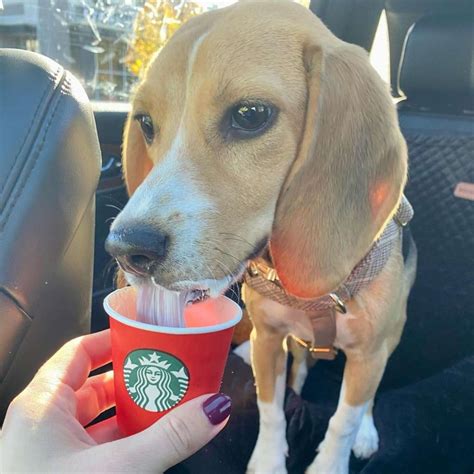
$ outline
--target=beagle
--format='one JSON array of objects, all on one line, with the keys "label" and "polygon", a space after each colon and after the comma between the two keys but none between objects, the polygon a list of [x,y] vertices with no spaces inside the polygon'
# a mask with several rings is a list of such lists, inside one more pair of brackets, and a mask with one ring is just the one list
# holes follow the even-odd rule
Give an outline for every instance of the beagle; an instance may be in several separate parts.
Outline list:
[{"label": "beagle", "polygon": [[407,174],[407,153],[389,90],[371,67],[365,50],[337,39],[310,11],[292,1],[245,1],[197,16],[184,25],[152,60],[136,90],[124,137],[124,172],[130,199],[111,227],[106,247],[120,262],[128,281],[136,286],[153,282],[173,290],[193,290],[202,296],[216,296],[242,277],[250,260],[256,264],[250,277],[262,276],[284,296],[276,299],[246,276],[242,294],[252,321],[251,360],[256,382],[260,424],[259,436],[247,469],[253,473],[285,473],[286,438],[283,407],[286,378],[287,346],[295,352],[292,383],[300,391],[306,372],[306,347],[317,351],[318,330],[313,327],[316,311],[297,304],[287,306],[284,301],[313,302],[332,296],[323,310],[326,320],[335,326],[330,348],[342,349],[347,358],[338,406],[308,473],[347,473],[351,448],[357,456],[368,457],[378,449],[378,437],[372,416],[373,399],[389,357],[398,344],[406,317],[407,297],[415,276],[416,256],[403,263],[400,232],[393,230],[390,247],[383,255],[383,265],[354,292],[341,296],[338,292],[397,218]]}]

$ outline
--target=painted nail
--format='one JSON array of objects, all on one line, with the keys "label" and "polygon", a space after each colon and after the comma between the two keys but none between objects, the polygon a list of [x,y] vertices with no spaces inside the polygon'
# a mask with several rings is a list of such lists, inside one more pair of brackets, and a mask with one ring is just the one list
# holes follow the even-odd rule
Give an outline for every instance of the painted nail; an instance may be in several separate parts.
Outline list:
[{"label": "painted nail", "polygon": [[208,398],[203,404],[203,410],[205,414],[213,425],[218,425],[228,417],[230,413],[231,409],[231,398],[225,394],[219,393]]}]

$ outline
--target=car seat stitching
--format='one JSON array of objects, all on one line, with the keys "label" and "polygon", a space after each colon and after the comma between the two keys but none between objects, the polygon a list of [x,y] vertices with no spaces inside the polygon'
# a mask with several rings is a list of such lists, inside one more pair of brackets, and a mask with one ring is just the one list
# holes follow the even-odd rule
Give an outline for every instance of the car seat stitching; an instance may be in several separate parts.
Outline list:
[{"label": "car seat stitching", "polygon": [[[61,102],[62,95],[60,92],[62,87],[57,87],[56,92],[58,93],[57,97],[57,101],[55,105],[52,113],[45,128],[42,139],[37,150],[36,155],[33,160],[29,169],[20,187],[16,191],[14,195],[11,199],[12,203],[5,216],[3,224],[0,224],[0,232],[3,232],[5,228],[11,214],[17,202],[19,197],[26,185],[37,162],[40,155],[46,139],[49,129],[58,109],[59,105]],[[62,86],[62,83],[68,80],[65,73],[64,73],[59,85]]]},{"label": "car seat stitching", "polygon": [[[31,135],[31,128],[37,116],[40,107],[43,103],[48,91],[49,91],[51,83],[48,82],[42,94],[34,112],[31,120],[27,127],[27,131],[14,159],[10,171],[7,175],[5,180],[5,184],[7,183],[14,172],[19,157],[23,150],[28,139]],[[58,77],[63,67],[59,66],[56,71],[51,78],[54,84],[56,82]],[[8,195],[5,199],[6,203],[11,197],[11,193],[9,198]],[[22,170],[20,170],[18,175],[21,175]]]}]

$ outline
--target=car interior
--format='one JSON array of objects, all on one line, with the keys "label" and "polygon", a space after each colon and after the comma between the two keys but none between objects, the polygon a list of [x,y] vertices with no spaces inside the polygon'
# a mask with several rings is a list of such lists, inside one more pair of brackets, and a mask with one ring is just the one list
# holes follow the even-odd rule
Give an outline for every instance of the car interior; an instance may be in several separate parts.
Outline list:
[{"label": "car interior", "polygon": [[[409,152],[409,177],[406,194],[416,212],[410,227],[418,248],[418,275],[408,303],[408,319],[400,344],[390,360],[378,393],[374,414],[381,441],[379,451],[366,462],[351,458],[351,473],[424,472],[468,473],[474,469],[473,431],[474,367],[474,198],[459,191],[464,183],[474,183],[474,78],[473,3],[468,0],[312,0],[309,7],[339,38],[371,50],[382,13],[388,30],[390,85]],[[0,42],[0,57],[0,426],[10,402],[26,385],[43,363],[68,339],[109,327],[102,301],[115,287],[116,265],[103,247],[111,222],[127,201],[121,166],[121,145],[128,104],[90,101],[77,77],[51,58]],[[257,435],[257,409],[251,369],[239,356],[230,353],[222,388],[233,397],[235,409],[228,427],[204,449],[170,471],[179,473],[200,472],[244,473]],[[334,361],[321,361],[311,370],[300,397],[288,387],[285,405],[290,453],[286,463],[290,473],[302,473],[310,463],[336,405],[344,358],[341,353]],[[242,305],[237,288],[228,293]]]}]

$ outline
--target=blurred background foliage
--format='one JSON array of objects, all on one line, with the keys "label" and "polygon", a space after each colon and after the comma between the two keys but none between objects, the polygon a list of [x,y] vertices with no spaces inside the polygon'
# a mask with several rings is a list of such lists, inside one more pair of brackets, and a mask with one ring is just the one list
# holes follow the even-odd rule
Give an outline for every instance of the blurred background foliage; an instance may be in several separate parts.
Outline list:
[{"label": "blurred background foliage", "polygon": [[[201,2],[188,1],[184,0],[178,2],[171,0],[149,0],[143,7],[135,19],[133,35],[125,61],[128,68],[135,75],[140,76],[146,67],[154,53],[158,52],[178,29],[182,25],[191,18],[203,12],[220,7],[220,4],[210,5],[206,5]],[[308,8],[309,6],[309,0],[294,0]]]},{"label": "blurred background foliage", "polygon": [[[209,10],[213,10],[233,4],[237,0],[0,0],[4,7],[0,12],[0,47],[17,48],[38,52],[51,58],[76,75],[82,83],[90,99],[96,102],[108,101],[119,102],[129,102],[134,86],[154,54],[159,51],[179,28],[191,18]],[[307,7],[310,0],[295,0]]]}]

